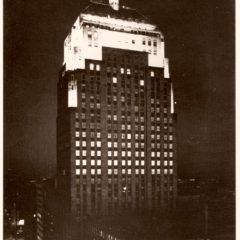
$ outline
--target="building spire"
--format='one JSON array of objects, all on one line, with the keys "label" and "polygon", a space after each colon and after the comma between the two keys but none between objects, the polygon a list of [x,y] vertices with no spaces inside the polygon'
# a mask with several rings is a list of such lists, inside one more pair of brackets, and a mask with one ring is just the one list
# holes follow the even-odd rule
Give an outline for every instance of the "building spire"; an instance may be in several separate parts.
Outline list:
[{"label": "building spire", "polygon": [[112,8],[117,11],[119,10],[119,0],[109,0],[109,3]]}]

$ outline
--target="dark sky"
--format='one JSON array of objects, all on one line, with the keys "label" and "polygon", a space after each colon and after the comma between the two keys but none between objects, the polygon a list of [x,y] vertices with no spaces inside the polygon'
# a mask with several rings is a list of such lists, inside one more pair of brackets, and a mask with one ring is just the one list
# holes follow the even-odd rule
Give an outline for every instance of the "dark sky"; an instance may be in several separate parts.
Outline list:
[{"label": "dark sky", "polygon": [[[166,56],[170,58],[170,71],[174,83],[178,117],[178,164],[180,177],[202,176],[207,177],[219,177],[222,181],[231,182],[234,178],[235,145],[234,128],[234,87],[235,82],[234,75],[235,50],[234,45],[234,0],[157,0],[147,1],[125,0],[124,4],[135,8],[155,22],[165,36],[166,46]],[[5,166],[10,166],[18,170],[23,174],[41,174],[46,176],[54,174],[56,161],[56,89],[58,78],[58,72],[61,66],[63,58],[63,42],[77,16],[89,1],[83,0],[15,0],[4,0],[5,11],[4,24],[4,64],[5,68],[4,85],[4,140]]]}]

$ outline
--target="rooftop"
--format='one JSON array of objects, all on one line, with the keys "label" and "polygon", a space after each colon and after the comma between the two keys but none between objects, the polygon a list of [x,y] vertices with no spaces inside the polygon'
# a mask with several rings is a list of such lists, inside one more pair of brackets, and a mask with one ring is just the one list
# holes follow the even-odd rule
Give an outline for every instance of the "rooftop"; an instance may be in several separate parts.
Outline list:
[{"label": "rooftop", "polygon": [[138,22],[147,23],[151,23],[146,17],[139,13],[134,9],[127,7],[123,6],[119,6],[119,10],[114,10],[110,4],[100,2],[92,1],[91,0],[91,4],[86,7],[83,11],[82,13],[84,14],[88,14],[95,15],[103,17],[108,17],[125,20]]}]

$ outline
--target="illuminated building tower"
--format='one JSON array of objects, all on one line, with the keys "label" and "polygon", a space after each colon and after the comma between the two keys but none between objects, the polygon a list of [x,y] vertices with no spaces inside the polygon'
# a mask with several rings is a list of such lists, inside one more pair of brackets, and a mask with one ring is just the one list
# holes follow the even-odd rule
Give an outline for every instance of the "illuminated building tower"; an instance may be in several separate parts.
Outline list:
[{"label": "illuminated building tower", "polygon": [[80,219],[86,215],[105,214],[125,211],[139,211],[143,209],[156,210],[166,207],[173,206],[176,195],[176,144],[174,104],[172,83],[169,73],[168,61],[165,57],[165,44],[163,35],[156,26],[132,8],[121,6],[117,0],[109,0],[108,3],[92,2],[79,16],[73,25],[64,43],[64,57],[63,66],[59,74],[58,91],[57,148],[58,174],[59,193],[62,197],[62,217],[68,210],[70,219]]}]

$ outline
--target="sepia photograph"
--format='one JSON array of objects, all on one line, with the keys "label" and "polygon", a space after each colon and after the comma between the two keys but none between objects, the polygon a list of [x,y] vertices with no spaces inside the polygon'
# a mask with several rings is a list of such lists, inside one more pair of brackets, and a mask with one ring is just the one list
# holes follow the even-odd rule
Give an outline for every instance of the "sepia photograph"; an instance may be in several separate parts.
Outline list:
[{"label": "sepia photograph", "polygon": [[139,0],[3,0],[3,217],[3,240],[236,240],[235,141],[235,0],[153,0],[149,1]]}]

